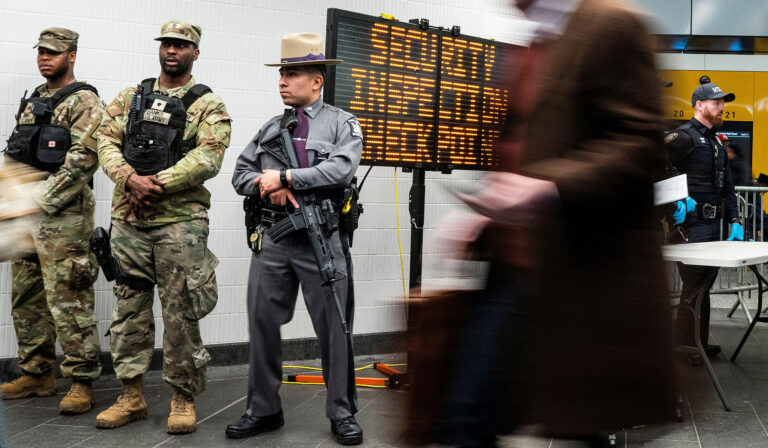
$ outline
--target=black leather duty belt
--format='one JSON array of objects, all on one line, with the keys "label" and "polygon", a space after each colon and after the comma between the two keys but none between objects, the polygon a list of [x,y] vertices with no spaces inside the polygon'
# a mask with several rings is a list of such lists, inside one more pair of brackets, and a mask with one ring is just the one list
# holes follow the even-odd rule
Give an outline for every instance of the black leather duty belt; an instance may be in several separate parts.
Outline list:
[{"label": "black leather duty belt", "polygon": [[718,219],[722,216],[722,206],[709,204],[710,203],[704,203],[697,207],[697,212],[700,219],[704,221],[712,221]]}]

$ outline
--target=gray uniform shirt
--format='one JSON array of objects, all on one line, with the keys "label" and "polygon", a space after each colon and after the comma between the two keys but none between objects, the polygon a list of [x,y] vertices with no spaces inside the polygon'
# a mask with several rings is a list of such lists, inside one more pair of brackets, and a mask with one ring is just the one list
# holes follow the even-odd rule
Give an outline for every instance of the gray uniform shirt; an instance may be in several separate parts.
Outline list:
[{"label": "gray uniform shirt", "polygon": [[[362,131],[355,116],[343,110],[324,103],[321,98],[305,109],[309,125],[306,147],[310,168],[291,168],[292,189],[299,190],[337,186],[341,188],[350,182],[356,171],[360,161],[362,149]],[[280,170],[287,167],[278,159],[261,147],[261,142],[269,140],[279,133],[282,115],[272,118],[262,127],[238,158],[232,180],[235,190],[242,195],[251,195],[258,194],[258,190],[254,188],[253,182],[266,169]]]}]

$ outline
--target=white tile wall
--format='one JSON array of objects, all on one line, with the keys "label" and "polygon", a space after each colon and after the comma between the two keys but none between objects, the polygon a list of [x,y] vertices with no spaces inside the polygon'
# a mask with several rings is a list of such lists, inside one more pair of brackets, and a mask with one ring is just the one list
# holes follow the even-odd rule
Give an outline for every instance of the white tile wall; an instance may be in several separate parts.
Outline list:
[{"label": "white tile wall", "polygon": [[[460,25],[463,33],[514,43],[524,43],[528,28],[507,0],[383,0],[362,2],[353,0],[295,0],[290,2],[238,0],[137,0],[131,1],[39,0],[24,2],[3,2],[0,6],[0,141],[4,141],[12,130],[14,114],[21,94],[42,82],[36,67],[33,47],[41,30],[51,26],[68,27],[81,33],[75,75],[94,84],[107,103],[122,89],[158,73],[157,44],[154,40],[163,21],[176,17],[202,26],[201,55],[194,68],[195,79],[212,87],[223,99],[233,119],[233,137],[219,176],[205,183],[212,193],[210,247],[222,261],[217,271],[220,304],[202,323],[203,340],[210,344],[247,341],[246,291],[249,251],[245,246],[241,201],[229,183],[237,155],[263,123],[283,109],[276,91],[276,70],[262,65],[279,58],[279,38],[286,32],[313,31],[324,35],[328,6],[375,15],[385,12],[405,21],[418,17],[429,18],[432,25]],[[357,334],[405,329],[401,270],[396,228],[393,168],[379,167],[374,168],[361,195],[366,208],[353,248],[357,294],[356,329]],[[470,188],[481,174],[461,171],[448,175],[429,173],[427,177],[427,199],[423,283],[435,287],[469,284],[483,266],[446,262],[433,234],[436,221],[457,203],[448,192],[451,187]],[[10,266],[6,263],[0,264],[0,358],[16,356],[16,341],[10,317]],[[403,256],[407,286],[410,239],[407,199],[412,176],[398,171],[398,195]],[[115,300],[110,286],[101,277],[96,284],[96,306],[100,335],[107,330]],[[95,179],[97,203],[96,225],[107,225],[113,183],[99,171]],[[295,319],[282,330],[285,338],[311,337],[314,333],[302,298],[298,299]],[[163,329],[158,300],[155,301],[156,345],[160,346]],[[102,337],[102,349],[108,349],[108,340]],[[367,167],[360,167],[360,177]]]}]

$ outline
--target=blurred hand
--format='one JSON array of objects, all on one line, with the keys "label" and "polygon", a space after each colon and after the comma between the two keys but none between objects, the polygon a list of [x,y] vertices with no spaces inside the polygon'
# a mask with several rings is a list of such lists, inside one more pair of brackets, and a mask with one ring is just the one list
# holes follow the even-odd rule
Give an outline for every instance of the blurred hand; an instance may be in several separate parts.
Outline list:
[{"label": "blurred hand", "polygon": [[560,214],[559,192],[554,182],[524,176],[512,173],[495,172],[487,175],[483,183],[484,187],[476,194],[472,195],[457,193],[458,197],[474,210],[495,222],[505,225],[531,227],[535,225],[537,218],[550,214]]},{"label": "blurred hand", "polygon": [[440,243],[447,247],[449,255],[461,259],[474,259],[476,250],[475,244],[481,236],[485,230],[492,222],[490,218],[475,213],[457,210],[449,213],[437,223],[437,236]]}]

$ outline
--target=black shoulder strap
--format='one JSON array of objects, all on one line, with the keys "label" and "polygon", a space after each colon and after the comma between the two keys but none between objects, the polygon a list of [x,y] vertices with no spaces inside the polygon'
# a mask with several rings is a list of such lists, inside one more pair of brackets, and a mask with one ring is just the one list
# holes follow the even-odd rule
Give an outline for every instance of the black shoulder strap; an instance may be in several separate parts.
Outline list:
[{"label": "black shoulder strap", "polygon": [[55,110],[56,107],[69,96],[79,91],[84,90],[88,90],[94,92],[98,97],[98,92],[96,88],[89,84],[81,82],[74,82],[62,88],[51,97],[51,110]]},{"label": "black shoulder strap", "polygon": [[157,78],[148,78],[143,80],[142,79],[141,85],[143,86],[145,95],[146,94],[150,94],[153,92],[156,79]]},{"label": "black shoulder strap", "polygon": [[186,110],[188,110],[192,104],[196,101],[202,96],[213,91],[209,87],[203,84],[196,84],[189,89],[189,90],[181,99],[184,105]]}]

